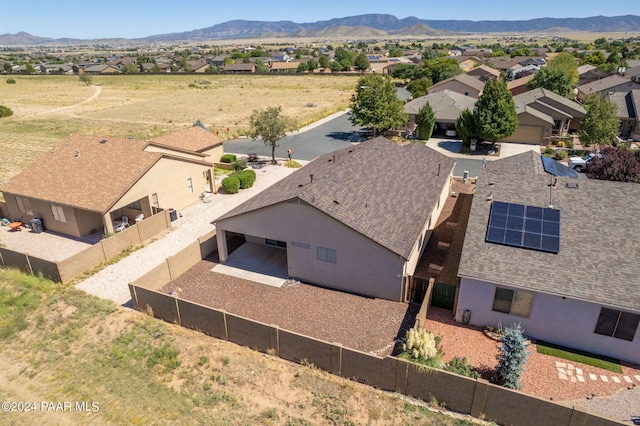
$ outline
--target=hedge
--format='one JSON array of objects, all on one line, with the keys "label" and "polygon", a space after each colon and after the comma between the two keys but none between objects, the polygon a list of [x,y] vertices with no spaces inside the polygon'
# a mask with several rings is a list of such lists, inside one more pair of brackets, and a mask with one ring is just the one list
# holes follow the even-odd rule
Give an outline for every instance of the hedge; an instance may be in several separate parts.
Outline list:
[{"label": "hedge", "polygon": [[236,162],[236,155],[232,154],[225,154],[221,157],[220,162],[225,163],[233,163],[235,160]]},{"label": "hedge", "polygon": [[234,194],[239,192],[240,186],[240,182],[238,178],[234,176],[229,176],[225,178],[221,181],[221,186],[225,193],[230,194]]},{"label": "hedge", "polygon": [[244,189],[252,187],[256,179],[256,174],[254,170],[248,169],[249,170],[238,171],[231,173],[228,177],[236,177],[239,181],[240,189]]}]

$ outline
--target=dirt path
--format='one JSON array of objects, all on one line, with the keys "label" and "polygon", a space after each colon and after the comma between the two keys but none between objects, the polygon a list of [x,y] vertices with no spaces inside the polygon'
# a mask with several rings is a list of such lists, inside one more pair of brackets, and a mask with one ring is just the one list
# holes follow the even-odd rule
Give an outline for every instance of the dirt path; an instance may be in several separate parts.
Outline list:
[{"label": "dirt path", "polygon": [[90,102],[96,99],[101,95],[102,91],[102,86],[90,86],[94,88],[94,93],[88,98],[80,102],[70,105],[63,107],[57,108],[50,110],[41,112],[37,112],[26,116],[23,118],[31,118],[37,116],[39,116],[66,111],[85,104]]}]

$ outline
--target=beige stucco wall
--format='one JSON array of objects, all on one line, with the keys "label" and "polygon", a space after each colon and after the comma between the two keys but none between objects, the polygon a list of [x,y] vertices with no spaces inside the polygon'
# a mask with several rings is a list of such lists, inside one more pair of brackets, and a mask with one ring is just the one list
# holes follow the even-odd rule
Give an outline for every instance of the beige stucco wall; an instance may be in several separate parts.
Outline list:
[{"label": "beige stucco wall", "polygon": [[215,146],[207,150],[203,150],[201,153],[205,155],[204,161],[211,163],[218,162],[220,161],[220,159],[224,153],[223,145],[221,142],[220,145]]},{"label": "beige stucco wall", "polygon": [[[246,234],[250,236],[285,241],[287,246],[288,275],[304,282],[316,284],[353,293],[399,301],[402,297],[402,277],[405,260],[403,258],[306,203],[296,200],[282,203],[221,221],[215,225],[219,236],[224,235],[224,231],[231,231]],[[336,264],[317,260],[317,247],[323,247],[336,250]],[[293,246],[294,241],[299,243],[308,244],[309,248]]]},{"label": "beige stucco wall", "polygon": [[191,152],[187,151],[180,151],[169,148],[162,147],[153,145],[148,145],[143,151],[150,152],[157,152],[170,155],[174,155],[194,160],[198,161],[202,161],[204,160],[203,156],[196,153]]},{"label": "beige stucco wall", "polygon": [[[114,211],[138,200],[145,199],[152,205],[151,197],[154,192],[158,194],[159,207],[166,209],[172,208],[180,210],[198,201],[201,193],[207,188],[206,174],[211,167],[171,158],[162,158],[139,180],[131,187],[109,211]],[[193,193],[188,192],[187,178],[192,178],[193,186]]]}]

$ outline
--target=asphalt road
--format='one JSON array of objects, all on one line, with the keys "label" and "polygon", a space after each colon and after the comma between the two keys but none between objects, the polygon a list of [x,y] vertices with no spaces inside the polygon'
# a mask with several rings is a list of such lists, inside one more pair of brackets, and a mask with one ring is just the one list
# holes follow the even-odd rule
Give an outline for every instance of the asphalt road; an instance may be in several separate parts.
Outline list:
[{"label": "asphalt road", "polygon": [[[335,118],[313,127],[303,132],[289,135],[279,141],[275,151],[276,158],[287,158],[287,149],[291,149],[293,153],[292,158],[309,161],[323,154],[351,146],[348,138],[360,129],[359,125],[354,127],[350,122],[346,113]],[[271,147],[266,145],[259,139],[254,141],[250,139],[235,139],[224,142],[224,151],[228,153],[243,154],[255,153],[261,156],[271,156]]]}]

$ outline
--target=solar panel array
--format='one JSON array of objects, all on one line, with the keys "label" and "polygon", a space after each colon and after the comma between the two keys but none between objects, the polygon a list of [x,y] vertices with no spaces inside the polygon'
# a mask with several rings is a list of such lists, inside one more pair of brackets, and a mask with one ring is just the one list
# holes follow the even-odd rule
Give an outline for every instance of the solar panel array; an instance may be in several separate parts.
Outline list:
[{"label": "solar panel array", "polygon": [[577,179],[579,174],[573,169],[545,155],[541,155],[543,165],[545,172],[557,176],[567,177]]},{"label": "solar panel array", "polygon": [[491,207],[486,237],[485,241],[500,244],[553,253],[558,253],[560,244],[560,210],[519,204],[494,201]]}]

